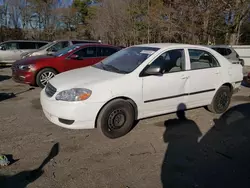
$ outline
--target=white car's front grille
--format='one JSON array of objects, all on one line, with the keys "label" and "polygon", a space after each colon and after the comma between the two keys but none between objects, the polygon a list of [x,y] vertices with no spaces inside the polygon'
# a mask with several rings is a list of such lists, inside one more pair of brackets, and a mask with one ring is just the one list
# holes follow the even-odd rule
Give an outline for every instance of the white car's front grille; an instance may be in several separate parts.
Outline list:
[{"label": "white car's front grille", "polygon": [[49,83],[46,85],[45,92],[48,97],[51,97],[56,93],[57,89]]},{"label": "white car's front grille", "polygon": [[18,66],[14,64],[13,64],[11,68],[13,72],[16,72],[18,70]]}]

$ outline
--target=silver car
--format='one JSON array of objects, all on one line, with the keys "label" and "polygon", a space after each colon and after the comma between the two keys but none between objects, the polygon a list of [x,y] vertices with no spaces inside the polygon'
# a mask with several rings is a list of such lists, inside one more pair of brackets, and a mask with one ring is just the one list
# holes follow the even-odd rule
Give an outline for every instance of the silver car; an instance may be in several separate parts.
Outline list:
[{"label": "silver car", "polygon": [[20,40],[10,40],[12,41],[7,41],[0,43],[0,63],[7,63],[5,64],[13,63],[17,60],[21,59],[21,54],[29,52],[33,50],[38,49],[47,44],[49,43],[45,41],[38,41]]},{"label": "silver car", "polygon": [[236,64],[239,63],[243,66],[244,66],[244,60],[240,58],[238,54],[231,46],[223,45],[216,45],[212,46],[208,46],[213,49],[222,55],[226,58],[231,62]]},{"label": "silver car", "polygon": [[37,50],[29,51],[31,52],[24,53],[20,56],[22,56],[21,59],[33,56],[45,55],[49,55],[54,53],[62,49],[75,44],[84,43],[101,43],[100,41],[82,40],[56,40],[44,46]]}]

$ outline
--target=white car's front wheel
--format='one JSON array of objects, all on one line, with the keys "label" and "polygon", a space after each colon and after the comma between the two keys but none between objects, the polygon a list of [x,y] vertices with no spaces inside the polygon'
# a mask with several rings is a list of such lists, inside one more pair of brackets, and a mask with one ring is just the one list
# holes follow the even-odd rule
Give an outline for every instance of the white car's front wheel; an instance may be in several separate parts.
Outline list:
[{"label": "white car's front wheel", "polygon": [[107,137],[111,139],[113,139],[121,137],[127,134],[132,128],[134,124],[135,116],[134,110],[132,105],[131,103],[125,100],[120,99],[116,99],[106,104],[103,108],[99,114],[97,120],[97,128]]}]

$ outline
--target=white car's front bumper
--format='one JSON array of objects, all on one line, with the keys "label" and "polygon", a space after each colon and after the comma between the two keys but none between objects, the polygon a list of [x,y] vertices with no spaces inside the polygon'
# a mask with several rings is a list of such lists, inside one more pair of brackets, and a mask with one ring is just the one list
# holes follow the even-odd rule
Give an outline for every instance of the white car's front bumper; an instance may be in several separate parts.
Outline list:
[{"label": "white car's front bumper", "polygon": [[85,101],[77,102],[72,102],[58,101],[53,98],[49,98],[45,93],[45,92],[44,88],[41,92],[40,96],[40,100],[42,107],[44,113],[48,120],[57,125],[65,128],[72,129],[91,129],[95,128],[95,123],[96,117],[99,111],[104,104],[105,103],[86,103]]}]

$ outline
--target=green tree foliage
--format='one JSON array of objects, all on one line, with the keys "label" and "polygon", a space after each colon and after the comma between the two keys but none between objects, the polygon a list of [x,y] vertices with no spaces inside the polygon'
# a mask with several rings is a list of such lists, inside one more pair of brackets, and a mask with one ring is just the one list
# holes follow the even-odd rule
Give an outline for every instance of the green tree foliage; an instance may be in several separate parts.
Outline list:
[{"label": "green tree foliage", "polygon": [[86,18],[88,16],[89,12],[88,3],[92,2],[89,0],[74,0],[72,4],[72,7],[77,9],[77,10],[79,14],[81,23],[84,24],[85,24]]}]

